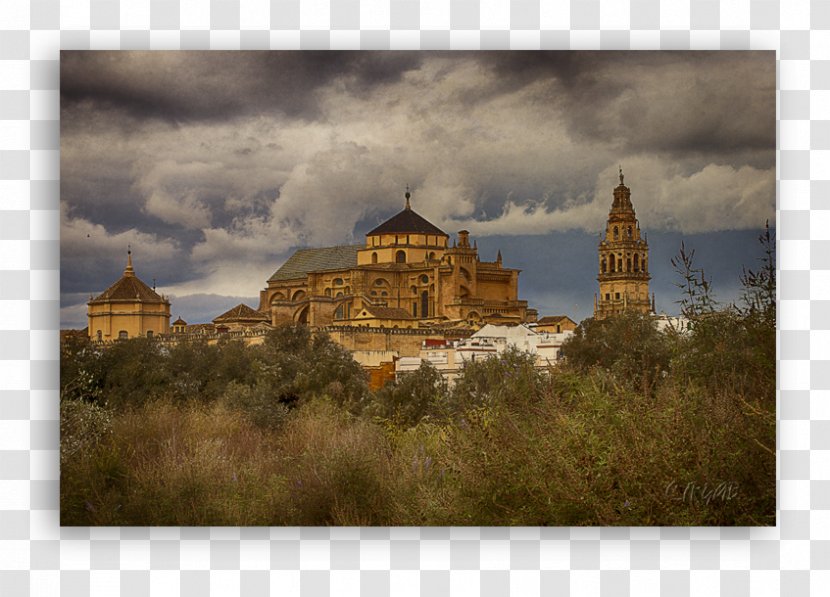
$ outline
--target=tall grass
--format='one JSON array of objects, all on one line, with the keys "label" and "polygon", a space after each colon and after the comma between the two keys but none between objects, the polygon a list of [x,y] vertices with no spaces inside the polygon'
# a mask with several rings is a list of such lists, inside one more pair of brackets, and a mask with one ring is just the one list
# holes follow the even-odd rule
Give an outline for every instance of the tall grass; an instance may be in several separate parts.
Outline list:
[{"label": "tall grass", "polygon": [[[62,524],[103,525],[706,525],[774,524],[775,498],[774,413],[763,400],[739,400],[694,386],[663,385],[652,399],[618,382],[610,372],[597,368],[586,374],[565,370],[546,384],[540,399],[524,402],[479,404],[445,420],[425,419],[411,427],[357,416],[325,398],[312,399],[291,411],[279,427],[257,425],[243,410],[229,408],[225,400],[208,404],[160,399],[112,415],[107,430],[62,459]],[[76,446],[75,436],[89,429],[64,427],[63,447]],[[728,484],[728,491],[712,492],[721,484]]]}]

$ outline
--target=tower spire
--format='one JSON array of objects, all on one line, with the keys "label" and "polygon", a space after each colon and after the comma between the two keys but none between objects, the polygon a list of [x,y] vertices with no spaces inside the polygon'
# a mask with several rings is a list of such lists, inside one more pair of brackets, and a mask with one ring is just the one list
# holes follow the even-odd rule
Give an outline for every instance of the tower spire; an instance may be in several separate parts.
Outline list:
[{"label": "tower spire", "polygon": [[409,210],[411,209],[410,200],[411,195],[410,192],[410,188],[408,184],[406,186],[405,198],[406,200],[405,209]]},{"label": "tower spire", "polygon": [[134,276],[134,271],[132,263],[131,252],[131,247],[128,243],[128,258],[127,265],[124,271],[124,276]]}]

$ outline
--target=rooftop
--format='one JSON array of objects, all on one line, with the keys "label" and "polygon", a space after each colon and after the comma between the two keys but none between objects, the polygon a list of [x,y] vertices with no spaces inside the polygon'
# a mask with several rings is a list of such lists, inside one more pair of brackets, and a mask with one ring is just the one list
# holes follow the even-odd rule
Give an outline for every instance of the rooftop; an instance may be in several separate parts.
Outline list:
[{"label": "rooftop", "polygon": [[239,304],[221,315],[213,319],[213,323],[218,323],[243,320],[266,321],[270,322],[270,317],[262,312],[255,310],[247,305],[243,304]]},{"label": "rooftop", "polygon": [[164,299],[135,275],[131,259],[131,255],[128,251],[128,263],[121,278],[118,280],[100,295],[89,302],[94,303],[105,302],[113,300],[130,300],[153,303],[166,303]]},{"label": "rooftop", "polygon": [[409,205],[409,200],[407,197],[407,205],[404,210],[395,215],[366,234],[369,236],[383,234],[399,234],[403,233],[426,234],[436,235],[448,237],[447,234],[413,210]]},{"label": "rooftop", "polygon": [[299,249],[270,277],[269,281],[297,279],[305,277],[310,272],[325,270],[349,269],[357,266],[357,252],[365,246],[362,245],[343,245],[331,247]]}]

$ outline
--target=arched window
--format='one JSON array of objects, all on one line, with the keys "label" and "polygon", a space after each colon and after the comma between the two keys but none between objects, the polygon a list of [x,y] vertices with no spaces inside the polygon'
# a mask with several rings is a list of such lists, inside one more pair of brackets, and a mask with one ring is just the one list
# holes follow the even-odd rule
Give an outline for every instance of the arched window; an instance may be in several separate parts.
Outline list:
[{"label": "arched window", "polygon": [[400,250],[396,252],[396,263],[406,263],[406,254],[404,251]]},{"label": "arched window", "polygon": [[628,226],[627,231],[628,238],[632,238],[632,227],[630,226]]},{"label": "arched window", "polygon": [[618,240],[619,236],[619,231],[618,227],[615,226],[613,232],[613,236],[614,240]]},{"label": "arched window", "polygon": [[344,319],[344,305],[342,304],[337,307],[337,308],[334,315],[334,319],[336,320],[340,320]]},{"label": "arched window", "polygon": [[118,338],[121,339],[127,339],[128,337],[128,332],[123,330],[121,331],[119,331]]},{"label": "arched window", "polygon": [[629,257],[626,262],[626,271],[631,271],[631,266],[632,266],[631,262],[631,258]]},{"label": "arched window", "polygon": [[102,332],[103,331],[99,330],[97,332],[97,339],[98,341],[102,341]]},{"label": "arched window", "polygon": [[634,256],[634,272],[639,271],[639,256],[640,255],[636,254]]},{"label": "arched window", "polygon": [[601,262],[601,271],[602,273],[606,273],[606,269],[607,263],[606,265],[606,260],[603,258]]},{"label": "arched window", "polygon": [[623,270],[623,265],[622,254],[618,254],[617,265],[617,271],[622,272]]},{"label": "arched window", "polygon": [[149,338],[153,338],[153,332],[152,330],[148,330],[146,333],[146,337]]},{"label": "arched window", "polygon": [[434,260],[435,258],[435,252],[430,252],[428,258],[430,260]]},{"label": "arched window", "polygon": [[615,257],[612,253],[609,257],[610,267],[610,271],[612,272],[616,271],[615,264]]},{"label": "arched window", "polygon": [[377,264],[378,262],[378,256],[376,252],[373,252],[371,258],[371,263],[373,264]]},{"label": "arched window", "polygon": [[421,317],[429,317],[429,295],[427,291],[423,291],[421,294]]},{"label": "arched window", "polygon": [[332,289],[330,288],[326,288],[325,290],[325,294],[327,297],[331,297],[332,295]]}]

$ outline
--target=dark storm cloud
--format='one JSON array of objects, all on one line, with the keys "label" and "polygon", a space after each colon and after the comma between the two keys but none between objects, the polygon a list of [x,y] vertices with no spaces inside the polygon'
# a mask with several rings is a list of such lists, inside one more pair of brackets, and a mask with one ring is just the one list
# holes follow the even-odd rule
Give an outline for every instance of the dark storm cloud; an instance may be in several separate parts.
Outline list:
[{"label": "dark storm cloud", "polygon": [[750,150],[773,151],[775,144],[775,52],[693,51],[572,52],[503,52],[494,54],[488,65],[499,78],[490,93],[469,100],[489,99],[494,94],[548,80],[552,83],[540,96],[560,105],[568,115],[568,129],[574,136],[620,145],[623,150],[631,152],[669,151],[675,153],[725,154]]},{"label": "dark storm cloud", "polygon": [[419,67],[421,55],[415,52],[385,53],[361,52],[242,52],[232,51],[190,52],[158,52],[62,51],[61,56],[61,107],[72,115],[71,109],[88,101],[97,108],[108,108],[125,112],[135,119],[154,118],[172,122],[231,119],[250,114],[282,113],[290,117],[309,119],[319,117],[320,111],[314,96],[314,91],[339,78],[353,93],[361,93],[373,87],[398,80],[405,71]]}]

